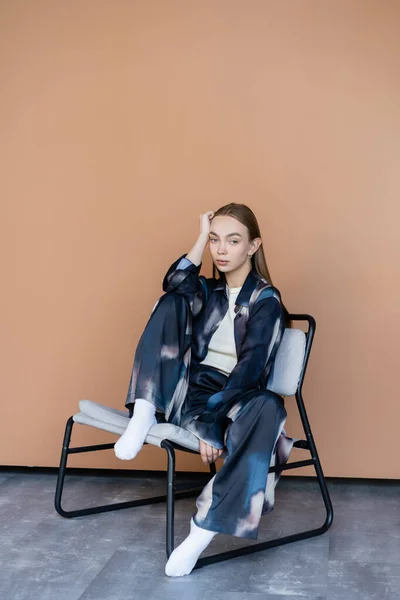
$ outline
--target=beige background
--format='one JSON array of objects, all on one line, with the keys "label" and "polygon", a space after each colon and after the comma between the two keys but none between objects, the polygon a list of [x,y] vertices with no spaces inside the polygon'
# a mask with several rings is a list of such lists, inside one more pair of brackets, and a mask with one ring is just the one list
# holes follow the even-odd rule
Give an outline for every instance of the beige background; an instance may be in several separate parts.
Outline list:
[{"label": "beige background", "polygon": [[[399,275],[400,41],[400,3],[395,0],[290,1],[254,0],[230,1],[6,0],[0,1],[0,148],[2,216],[1,373],[0,464],[57,466],[65,421],[77,408],[78,399],[87,398],[116,407],[123,407],[136,344],[161,289],[161,281],[170,263],[189,249],[198,233],[198,214],[231,201],[248,203],[260,220],[269,268],[290,312],[310,312],[317,320],[317,334],[304,389],[309,414],[325,473],[330,476],[399,477],[398,428],[400,413],[398,398]],[[159,450],[148,448],[129,466],[108,452],[72,460],[71,465],[160,470],[166,464]],[[75,442],[116,439],[77,427]],[[299,424],[289,398],[287,432],[300,435]],[[198,456],[179,458],[181,469],[203,469]],[[211,273],[208,256],[203,273]]]}]

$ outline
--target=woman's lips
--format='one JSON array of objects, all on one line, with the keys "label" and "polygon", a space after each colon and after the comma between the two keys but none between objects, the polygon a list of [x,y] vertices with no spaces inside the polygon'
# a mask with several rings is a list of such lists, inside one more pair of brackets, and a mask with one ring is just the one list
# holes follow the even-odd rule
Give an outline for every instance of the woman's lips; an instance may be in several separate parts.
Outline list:
[{"label": "woman's lips", "polygon": [[222,260],[218,260],[217,258],[217,263],[222,264],[226,264],[230,261]]}]

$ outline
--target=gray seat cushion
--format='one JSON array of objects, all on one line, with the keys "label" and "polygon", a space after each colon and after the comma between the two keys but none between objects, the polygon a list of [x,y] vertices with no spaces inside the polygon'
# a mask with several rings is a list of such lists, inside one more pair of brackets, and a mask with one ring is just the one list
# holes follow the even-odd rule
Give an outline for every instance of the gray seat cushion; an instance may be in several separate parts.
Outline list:
[{"label": "gray seat cushion", "polygon": [[[129,415],[127,411],[123,411],[105,406],[90,400],[81,400],[79,403],[80,412],[73,416],[73,420],[78,423],[87,425],[119,435],[122,435],[126,428],[129,421]],[[199,439],[193,434],[178,426],[167,423],[160,423],[153,426],[147,435],[145,442],[152,445],[160,446],[162,441],[166,439],[186,448],[199,452]]]}]

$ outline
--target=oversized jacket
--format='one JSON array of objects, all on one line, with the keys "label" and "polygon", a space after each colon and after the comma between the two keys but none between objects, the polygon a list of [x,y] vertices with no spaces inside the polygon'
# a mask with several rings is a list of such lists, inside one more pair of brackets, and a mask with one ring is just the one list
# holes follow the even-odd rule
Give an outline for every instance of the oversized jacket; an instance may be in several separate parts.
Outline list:
[{"label": "oversized jacket", "polygon": [[[205,412],[188,425],[188,429],[218,448],[224,447],[224,426],[226,422],[226,415],[233,403],[240,399],[240,392],[246,390],[266,388],[276,352],[279,346],[285,327],[285,315],[279,291],[258,274],[254,267],[249,273],[236,300],[234,324],[234,333],[237,357],[237,363],[228,377],[222,390],[210,396]],[[206,278],[200,275],[201,263],[198,267],[192,263],[182,269],[176,268],[186,253],[170,266],[163,280],[163,292],[175,292],[183,295],[190,306],[191,320],[187,332],[191,339],[190,360],[186,362],[188,369],[191,360],[200,363],[206,356],[211,338],[227,312],[229,304],[225,281],[213,278]],[[287,438],[283,430],[277,441],[272,464],[286,462],[293,444],[292,438]],[[185,379],[188,375],[187,370],[183,375]],[[174,407],[179,410],[179,401]]]}]

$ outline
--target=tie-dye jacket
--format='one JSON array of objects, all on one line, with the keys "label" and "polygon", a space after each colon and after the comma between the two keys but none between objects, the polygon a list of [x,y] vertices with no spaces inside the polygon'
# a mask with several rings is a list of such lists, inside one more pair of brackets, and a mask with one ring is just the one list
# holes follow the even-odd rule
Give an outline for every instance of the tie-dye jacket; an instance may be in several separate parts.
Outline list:
[{"label": "tie-dye jacket", "polygon": [[[224,430],[226,422],[226,416],[233,403],[238,401],[243,390],[266,388],[275,355],[281,340],[285,326],[284,311],[278,289],[272,286],[253,268],[248,275],[236,300],[234,324],[234,334],[237,357],[237,363],[228,377],[223,389],[209,398],[206,410],[191,423],[188,428],[219,449],[224,446]],[[227,312],[229,304],[225,282],[212,278],[206,278],[200,274],[201,264],[197,267],[187,259],[185,254],[172,264],[165,275],[163,282],[163,292],[176,292],[184,296],[191,308],[192,321],[188,333],[191,337],[191,360],[200,363],[206,356],[211,338]],[[272,464],[286,462],[293,444],[293,439],[285,436],[284,429],[277,442]]]}]

